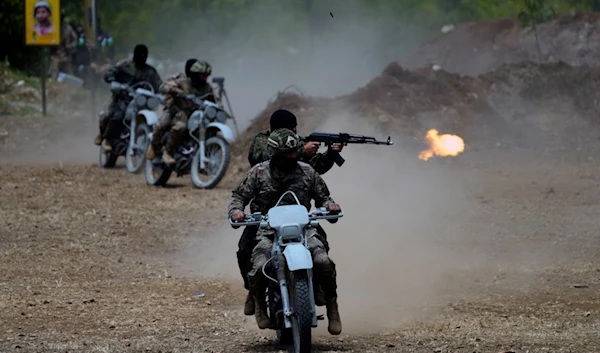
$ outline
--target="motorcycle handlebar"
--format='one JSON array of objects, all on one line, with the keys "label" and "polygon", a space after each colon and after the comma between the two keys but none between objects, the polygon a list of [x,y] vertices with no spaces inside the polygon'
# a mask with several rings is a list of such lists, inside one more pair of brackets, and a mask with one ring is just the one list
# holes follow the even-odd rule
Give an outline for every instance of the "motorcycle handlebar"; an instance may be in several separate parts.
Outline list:
[{"label": "motorcycle handlebar", "polygon": [[[242,226],[260,226],[261,223],[267,220],[268,217],[258,213],[253,214],[245,214],[243,221],[237,222],[233,221],[230,217],[228,220],[233,229],[237,229]],[[309,219],[310,221],[323,219],[328,221],[332,220],[336,220],[343,217],[344,213],[342,209],[338,214],[331,214],[327,209],[323,208],[319,208],[309,213]]]}]

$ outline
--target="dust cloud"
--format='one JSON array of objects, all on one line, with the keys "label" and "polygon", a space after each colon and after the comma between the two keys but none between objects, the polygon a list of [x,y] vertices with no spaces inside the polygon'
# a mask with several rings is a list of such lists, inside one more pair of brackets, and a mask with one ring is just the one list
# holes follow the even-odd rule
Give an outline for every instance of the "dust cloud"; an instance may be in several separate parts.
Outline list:
[{"label": "dust cloud", "polygon": [[[331,97],[348,93],[362,86],[382,71],[387,64],[406,54],[424,39],[423,30],[407,21],[400,24],[388,13],[379,13],[375,16],[365,16],[369,9],[343,1],[314,2],[315,33],[312,39],[307,27],[294,25],[298,20],[290,21],[290,26],[277,34],[276,45],[266,45],[261,36],[273,32],[268,29],[300,13],[291,3],[268,1],[255,2],[253,9],[237,16],[239,24],[225,33],[212,33],[208,36],[199,36],[196,30],[179,34],[173,41],[169,59],[179,63],[176,70],[181,71],[186,58],[195,57],[209,61],[213,68],[213,76],[224,76],[226,89],[231,99],[232,109],[238,120],[239,128],[243,130],[277,93],[284,90],[304,93],[314,96]],[[188,14],[201,24],[206,14]]]},{"label": "dust cloud", "polygon": [[[418,160],[416,151],[407,150],[401,144],[392,146],[350,145],[345,148],[344,155],[347,161],[341,169],[336,166],[324,176],[333,198],[341,205],[346,215],[336,224],[322,224],[329,237],[331,249],[330,255],[337,265],[340,307],[345,333],[372,331],[395,327],[429,315],[426,309],[439,304],[439,291],[447,274],[463,266],[463,260],[468,253],[457,252],[451,245],[459,239],[462,219],[455,217],[468,210],[467,196],[460,179],[450,170],[441,165]],[[342,131],[373,136],[381,140],[388,138],[365,124],[350,120],[347,114],[341,114],[326,123],[319,131]],[[402,136],[392,136],[392,140],[398,143]]]}]

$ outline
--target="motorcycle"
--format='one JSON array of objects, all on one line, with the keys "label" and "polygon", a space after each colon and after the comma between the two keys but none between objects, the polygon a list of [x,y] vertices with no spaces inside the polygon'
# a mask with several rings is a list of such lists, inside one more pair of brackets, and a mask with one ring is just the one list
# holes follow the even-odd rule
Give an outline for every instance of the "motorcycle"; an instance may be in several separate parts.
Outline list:
[{"label": "motorcycle", "polygon": [[[215,187],[221,180],[225,174],[231,158],[231,149],[229,144],[235,140],[234,135],[230,127],[226,125],[227,120],[233,118],[219,105],[206,99],[211,93],[198,97],[191,95],[184,97],[195,104],[195,108],[187,122],[188,138],[175,148],[172,156],[176,162],[172,167],[163,162],[161,156],[157,155],[153,160],[146,160],[145,177],[147,184],[157,186],[165,186],[172,173],[176,171],[178,178],[189,173],[194,187],[201,189],[209,189]],[[168,132],[162,137],[162,145],[166,145],[170,133]],[[201,178],[205,176],[209,178],[205,181]]]},{"label": "motorcycle", "polygon": [[[274,325],[280,345],[294,345],[294,353],[312,352],[312,328],[317,326],[317,321],[325,318],[316,315],[312,268],[313,264],[311,254],[308,248],[307,230],[318,226],[318,220],[323,219],[327,220],[331,223],[336,223],[339,218],[343,217],[343,212],[333,215],[324,208],[317,209],[309,213],[305,207],[301,205],[294,191],[286,191],[279,199],[273,208],[264,216],[259,212],[248,215],[240,222],[235,222],[230,218],[229,223],[235,230],[241,226],[256,226],[273,229],[275,234],[270,258],[262,269],[263,273],[270,281],[267,292],[269,315]],[[297,204],[280,206],[280,201],[288,194],[292,194]],[[269,271],[264,270],[269,262],[273,263]]]},{"label": "motorcycle", "polygon": [[106,168],[113,168],[119,156],[125,156],[127,170],[131,173],[136,173],[141,170],[145,157],[146,149],[150,141],[151,127],[157,123],[158,117],[155,111],[161,103],[163,99],[162,95],[155,93],[152,86],[147,81],[142,81],[132,85],[122,84],[112,89],[122,92],[131,98],[125,110],[123,121],[124,129],[122,129],[120,136],[112,142],[113,149],[108,153],[100,146],[100,157],[99,162],[101,167]]}]

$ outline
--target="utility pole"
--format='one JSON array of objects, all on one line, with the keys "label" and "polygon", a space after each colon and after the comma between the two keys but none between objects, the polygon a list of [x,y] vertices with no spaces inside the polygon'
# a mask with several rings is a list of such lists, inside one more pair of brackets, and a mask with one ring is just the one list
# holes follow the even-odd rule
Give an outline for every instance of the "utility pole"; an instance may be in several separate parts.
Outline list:
[{"label": "utility pole", "polygon": [[[97,4],[97,0],[91,0],[91,15],[92,33],[91,44],[92,42],[94,53],[97,47],[98,29],[98,24]],[[91,90],[91,105],[92,113],[91,117],[93,122],[96,118],[96,80],[92,73],[90,68],[88,68],[87,74],[91,83],[90,92]]]}]

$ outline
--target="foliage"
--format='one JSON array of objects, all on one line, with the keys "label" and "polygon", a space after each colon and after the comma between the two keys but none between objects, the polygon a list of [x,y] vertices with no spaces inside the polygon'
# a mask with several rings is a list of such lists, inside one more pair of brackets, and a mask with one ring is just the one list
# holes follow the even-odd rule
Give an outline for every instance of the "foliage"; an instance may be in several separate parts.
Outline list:
[{"label": "foliage", "polygon": [[[203,57],[209,57],[215,53],[224,51],[234,56],[241,56],[246,49],[281,48],[281,57],[287,60],[290,56],[285,52],[292,47],[301,47],[328,37],[335,30],[337,34],[348,26],[363,27],[363,31],[378,31],[381,41],[415,40],[414,29],[432,34],[439,33],[440,26],[450,23],[514,16],[523,10],[519,16],[522,21],[540,23],[548,14],[545,7],[538,11],[534,5],[521,9],[521,2],[536,4],[541,0],[500,1],[495,0],[271,0],[120,0],[97,0],[102,27],[110,32],[121,55],[129,53],[133,45],[142,42],[150,46],[152,56],[167,57],[178,47],[180,56],[201,52]],[[0,61],[7,55],[12,65],[28,71],[38,70],[41,48],[24,47],[24,0],[1,0],[0,5],[0,31],[3,43],[0,47]],[[600,0],[557,0],[552,3],[558,11],[573,9],[587,10],[600,9]],[[61,0],[62,12],[71,19],[81,20],[83,16],[83,0]],[[347,31],[349,39],[369,50],[373,36],[355,36],[356,31]],[[236,38],[233,42],[225,39]]]},{"label": "foliage", "polygon": [[551,19],[555,16],[556,12],[553,6],[552,6],[545,0],[523,0],[524,9],[519,12],[517,16],[518,20],[523,27],[534,27],[538,24],[545,22]]},{"label": "foliage", "polygon": [[538,61],[541,61],[542,54],[541,52],[539,39],[537,29],[537,25],[551,19],[555,16],[556,12],[555,8],[545,0],[522,0],[524,9],[518,13],[517,17],[520,23],[524,27],[532,27],[535,35],[536,48],[538,56]]}]

